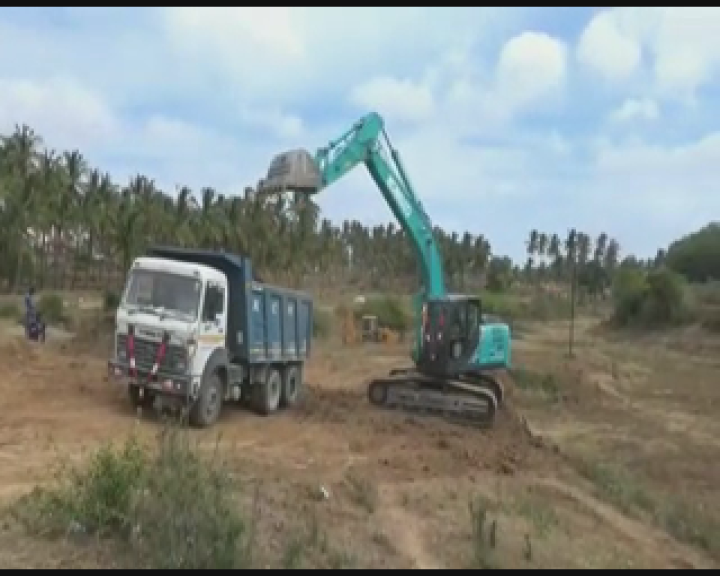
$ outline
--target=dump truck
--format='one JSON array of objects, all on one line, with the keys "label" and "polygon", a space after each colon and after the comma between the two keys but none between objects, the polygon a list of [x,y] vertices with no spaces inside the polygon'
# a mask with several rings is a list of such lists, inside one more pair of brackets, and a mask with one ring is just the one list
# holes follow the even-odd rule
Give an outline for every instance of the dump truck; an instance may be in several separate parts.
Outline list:
[{"label": "dump truck", "polygon": [[296,404],[302,392],[304,365],[312,350],[313,302],[308,294],[267,284],[255,276],[250,258],[227,253],[158,246],[133,261],[116,315],[114,347],[108,367],[112,380],[125,386],[134,407],[181,408],[186,412],[190,425],[207,428],[217,421],[226,402],[240,402],[265,416]]}]

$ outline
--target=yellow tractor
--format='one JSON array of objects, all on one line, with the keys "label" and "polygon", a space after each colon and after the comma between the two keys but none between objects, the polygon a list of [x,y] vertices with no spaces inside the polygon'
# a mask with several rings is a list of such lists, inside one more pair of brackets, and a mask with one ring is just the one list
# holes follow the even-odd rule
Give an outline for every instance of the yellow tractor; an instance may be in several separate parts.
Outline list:
[{"label": "yellow tractor", "polygon": [[380,331],[378,317],[374,315],[363,315],[361,319],[361,333],[363,342],[380,342]]},{"label": "yellow tractor", "polygon": [[395,343],[399,340],[398,334],[389,328],[380,326],[378,317],[374,315],[364,315],[361,319],[361,326],[362,342],[372,342]]}]

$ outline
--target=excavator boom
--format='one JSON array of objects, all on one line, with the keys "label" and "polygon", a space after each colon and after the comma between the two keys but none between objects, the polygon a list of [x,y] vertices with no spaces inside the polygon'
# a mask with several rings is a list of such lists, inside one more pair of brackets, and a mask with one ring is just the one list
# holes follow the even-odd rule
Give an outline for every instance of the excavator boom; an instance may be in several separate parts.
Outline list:
[{"label": "excavator boom", "polygon": [[335,183],[359,165],[364,164],[398,222],[411,239],[421,265],[424,295],[428,298],[445,296],[444,270],[438,246],[433,236],[432,225],[420,201],[415,194],[402,164],[399,153],[395,150],[386,134],[382,118],[377,113],[371,113],[358,121],[343,135],[317,151],[314,157],[304,150],[293,150],[276,156],[271,163],[266,179],[261,182],[261,190],[279,192],[290,190],[315,194]]}]

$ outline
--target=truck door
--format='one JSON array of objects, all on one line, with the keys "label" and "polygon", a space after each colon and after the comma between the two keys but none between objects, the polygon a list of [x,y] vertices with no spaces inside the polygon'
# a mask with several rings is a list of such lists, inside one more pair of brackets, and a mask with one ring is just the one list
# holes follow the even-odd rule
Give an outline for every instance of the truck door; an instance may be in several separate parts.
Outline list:
[{"label": "truck door", "polygon": [[207,285],[202,313],[201,332],[201,336],[211,337],[207,339],[212,341],[217,345],[225,345],[227,312],[226,297],[227,290],[225,286],[219,282],[209,281]]}]

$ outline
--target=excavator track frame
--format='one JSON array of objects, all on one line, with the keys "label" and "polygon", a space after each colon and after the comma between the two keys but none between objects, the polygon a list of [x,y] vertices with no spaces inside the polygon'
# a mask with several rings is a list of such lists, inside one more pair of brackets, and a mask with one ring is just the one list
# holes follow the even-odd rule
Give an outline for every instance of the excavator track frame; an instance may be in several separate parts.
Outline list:
[{"label": "excavator track frame", "polygon": [[451,422],[484,429],[492,427],[498,410],[504,405],[504,389],[500,381],[486,373],[467,373],[453,379],[438,378],[420,372],[414,368],[393,369],[388,376],[373,379],[368,386],[368,398],[371,404],[381,408],[398,410],[410,413],[440,416]]}]

